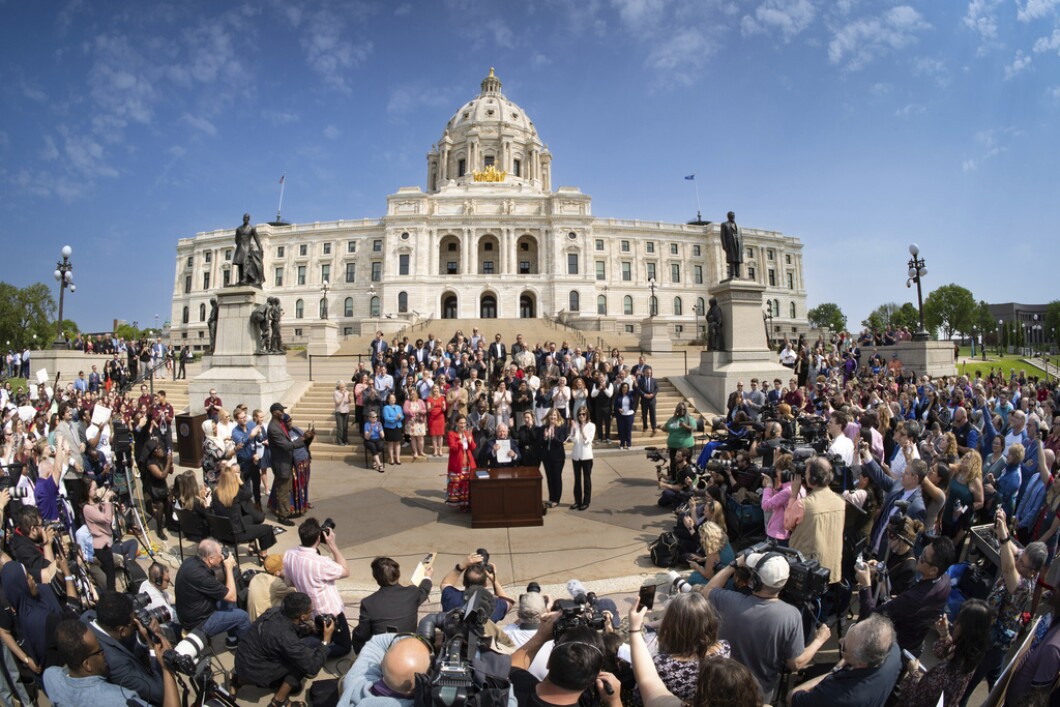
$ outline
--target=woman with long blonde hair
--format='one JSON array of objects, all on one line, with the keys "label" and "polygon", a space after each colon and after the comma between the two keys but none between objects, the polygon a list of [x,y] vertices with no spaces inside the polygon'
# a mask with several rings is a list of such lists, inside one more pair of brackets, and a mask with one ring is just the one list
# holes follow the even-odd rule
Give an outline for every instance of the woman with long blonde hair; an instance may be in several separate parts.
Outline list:
[{"label": "woman with long blonde hair", "polygon": [[213,497],[211,510],[214,514],[226,517],[230,520],[236,542],[255,543],[250,547],[262,563],[267,555],[267,550],[276,542],[273,528],[263,524],[264,515],[253,506],[251,490],[240,482],[238,463],[223,463]]},{"label": "woman with long blonde hair", "polygon": [[954,540],[954,545],[958,546],[973,523],[975,515],[984,505],[983,471],[983,459],[977,451],[971,450],[961,458],[956,471],[952,476],[947,487],[946,502],[941,514],[942,533]]}]

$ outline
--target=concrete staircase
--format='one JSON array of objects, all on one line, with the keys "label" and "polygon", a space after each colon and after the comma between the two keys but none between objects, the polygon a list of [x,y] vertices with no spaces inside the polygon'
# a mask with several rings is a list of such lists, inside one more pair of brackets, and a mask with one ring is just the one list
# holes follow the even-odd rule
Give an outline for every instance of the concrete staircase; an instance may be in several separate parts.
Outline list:
[{"label": "concrete staircase", "polygon": [[[359,465],[364,463],[364,452],[359,431],[354,429],[353,413],[350,417],[350,446],[340,447],[335,444],[334,406],[333,401],[334,381],[313,383],[308,391],[290,411],[294,424],[305,429],[311,421],[317,429],[317,437],[312,446],[313,458],[325,460],[339,460]],[[659,379],[660,390],[657,400],[657,421],[660,426],[671,416],[678,402],[684,401],[694,419],[700,414],[691,401],[682,397],[675,386],[666,379]],[[666,434],[660,430],[653,438],[650,434],[650,428],[646,431],[640,430],[640,414],[638,410],[631,442],[636,446],[656,446],[665,447]],[[617,444],[599,445],[598,449],[605,450],[609,448],[617,449]],[[612,439],[617,440],[617,425],[612,422]]]}]

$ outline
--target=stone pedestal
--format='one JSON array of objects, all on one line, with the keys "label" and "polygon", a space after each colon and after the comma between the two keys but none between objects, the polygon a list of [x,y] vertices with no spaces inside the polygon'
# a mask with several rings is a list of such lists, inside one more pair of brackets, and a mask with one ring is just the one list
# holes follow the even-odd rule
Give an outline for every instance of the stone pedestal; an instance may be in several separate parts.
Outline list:
[{"label": "stone pedestal", "polygon": [[251,409],[267,409],[274,402],[282,402],[292,383],[286,369],[286,356],[282,354],[257,354],[259,336],[258,327],[251,322],[251,313],[265,303],[266,296],[260,289],[244,286],[223,288],[217,292],[218,308],[217,330],[213,354],[204,356],[202,362],[202,371],[188,384],[189,410],[192,414],[204,412],[202,404],[211,389],[215,389],[229,411],[241,402]]},{"label": "stone pedestal", "polygon": [[669,334],[669,328],[665,319],[657,317],[649,317],[642,320],[639,347],[648,353],[673,352],[673,344]]},{"label": "stone pedestal", "polygon": [[877,352],[887,364],[896,356],[906,371],[914,371],[917,375],[926,374],[933,377],[954,376],[958,373],[955,361],[953,343],[949,341],[904,341],[891,346],[861,346],[861,361],[866,361]]},{"label": "stone pedestal", "polygon": [[338,324],[329,320],[323,320],[316,325],[312,327],[309,333],[309,340],[307,346],[307,354],[315,356],[329,356],[337,352],[340,346],[338,335]]},{"label": "stone pedestal", "polygon": [[82,350],[60,349],[31,350],[29,378],[30,384],[36,385],[36,372],[43,368],[47,370],[49,379],[47,385],[52,386],[58,373],[60,388],[74,381],[78,376],[79,371],[84,371],[87,378],[91,371],[91,366],[96,364],[98,372],[102,375],[108,357],[104,356],[85,354]]},{"label": "stone pedestal", "polygon": [[750,378],[768,381],[778,378],[786,382],[792,376],[792,371],[780,365],[776,355],[769,347],[762,314],[764,285],[746,280],[727,280],[709,290],[709,294],[716,299],[723,315],[722,330],[724,350],[703,352],[698,367],[689,372],[686,380],[704,396],[713,409],[725,411],[729,394],[736,390],[737,381],[743,381],[748,391]]}]

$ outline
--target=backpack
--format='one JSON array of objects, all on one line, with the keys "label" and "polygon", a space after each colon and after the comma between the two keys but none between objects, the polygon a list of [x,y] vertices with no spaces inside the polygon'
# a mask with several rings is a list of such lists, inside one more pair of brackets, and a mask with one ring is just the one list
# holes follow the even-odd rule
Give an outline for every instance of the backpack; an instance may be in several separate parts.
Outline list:
[{"label": "backpack", "polygon": [[677,562],[679,558],[679,545],[675,534],[670,531],[662,533],[659,537],[649,545],[649,553],[652,563],[658,567],[669,568],[674,566]]}]

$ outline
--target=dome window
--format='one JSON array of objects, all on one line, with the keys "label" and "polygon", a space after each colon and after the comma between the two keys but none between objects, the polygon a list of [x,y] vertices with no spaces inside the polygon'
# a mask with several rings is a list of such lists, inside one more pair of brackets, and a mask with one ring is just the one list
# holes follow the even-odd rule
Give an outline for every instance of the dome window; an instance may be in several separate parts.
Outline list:
[{"label": "dome window", "polygon": [[513,159],[513,176],[517,177],[521,177],[521,160],[517,159]]},{"label": "dome window", "polygon": [[492,155],[486,155],[484,158],[484,167],[488,168],[495,165],[495,157]]},{"label": "dome window", "polygon": [[495,112],[493,109],[489,109],[488,111],[487,109],[487,116],[493,117],[491,116],[493,116]]},{"label": "dome window", "polygon": [[578,235],[574,232],[569,232],[567,237],[571,240],[576,240]]},{"label": "dome window", "polygon": [[410,238],[410,234],[407,232],[403,232],[400,237],[403,240],[407,240]]},{"label": "dome window", "polygon": [[514,112],[510,115],[513,119],[517,119],[519,118],[519,114]]},{"label": "dome window", "polygon": [[468,119],[470,114],[469,112],[465,112],[462,117],[466,120],[467,119]]}]

